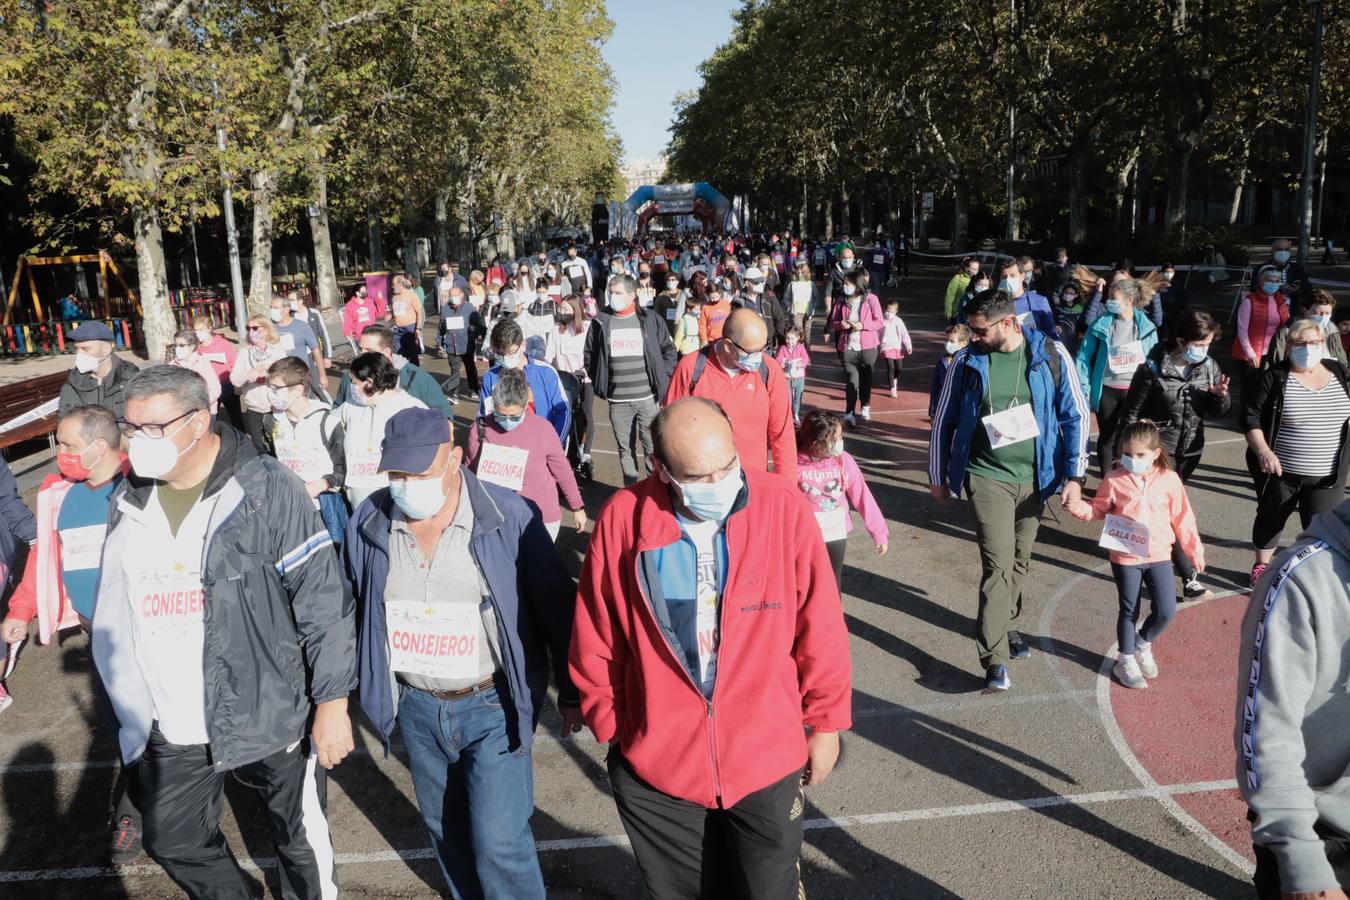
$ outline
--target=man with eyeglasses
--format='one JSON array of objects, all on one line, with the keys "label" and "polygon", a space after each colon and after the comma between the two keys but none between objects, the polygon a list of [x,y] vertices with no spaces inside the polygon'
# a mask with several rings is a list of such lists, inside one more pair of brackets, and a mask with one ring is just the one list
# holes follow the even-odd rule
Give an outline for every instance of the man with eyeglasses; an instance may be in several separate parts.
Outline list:
[{"label": "man with eyeglasses", "polygon": [[718,897],[792,898],[800,896],[800,852],[805,814],[804,787],[824,783],[839,756],[839,731],[851,727],[851,663],[842,607],[824,543],[795,484],[744,465],[728,416],[714,402],[687,397],[663,409],[653,427],[653,475],[615,494],[597,520],[580,580],[569,663],[586,722],[598,741],[609,743],[607,766],[614,799],[650,895],[659,898]]},{"label": "man with eyeglasses", "polygon": [[576,588],[537,512],[511,489],[486,483],[462,465],[463,449],[454,445],[449,422],[433,410],[411,409],[398,412],[385,424],[379,470],[389,475],[389,486],[372,494],[354,511],[342,549],[345,572],[362,604],[355,657],[363,680],[359,702],[387,750],[396,723],[407,752],[417,802],[444,877],[455,897],[545,898],[545,891],[529,820],[533,807],[531,745],[552,672],[565,736],[582,728],[578,697],[567,666]]},{"label": "man with eyeglasses", "polygon": [[354,748],[346,698],[356,687],[354,600],[345,592],[331,540],[300,479],[227,425],[210,421],[205,383],[191,370],[159,364],[142,371],[128,386],[123,429],[140,486],[120,489],[113,496],[92,627],[92,654],[120,723],[119,744],[137,804],[144,815],[143,847],[190,897],[251,896],[254,890],[225,842],[219,823],[227,774],[256,790],[264,803],[286,896],[313,898],[336,896],[334,856],[325,816],[325,774]]},{"label": "man with eyeglasses", "polygon": [[941,504],[965,490],[973,509],[982,564],[976,642],[987,691],[1006,691],[1012,686],[1007,669],[1008,660],[1026,658],[1031,650],[1015,629],[1022,606],[1024,585],[1044,504],[1062,489],[1061,504],[1067,507],[1079,500],[1087,464],[1088,408],[1072,357],[1040,328],[1022,327],[1013,299],[1003,290],[986,290],[973,298],[967,312],[972,341],[952,358],[937,405],[930,440],[928,473],[932,497]]},{"label": "man with eyeglasses", "polygon": [[736,446],[742,465],[753,470],[767,471],[771,454],[775,472],[796,483],[797,453],[789,387],[782,369],[767,351],[769,336],[764,320],[752,309],[736,309],[726,318],[721,336],[698,352],[686,355],[676,367],[665,397],[667,406],[688,395],[701,397],[719,405],[731,421]]},{"label": "man with eyeglasses", "polygon": [[[630,275],[622,274],[611,278],[607,286],[609,304],[596,315],[587,335],[584,356],[584,366],[598,396],[607,401],[625,486],[639,479],[639,466],[648,467],[652,448],[649,427],[660,409],[660,400],[665,394],[678,357],[671,335],[662,318],[636,304],[638,285]],[[637,449],[639,442],[643,450],[640,458]]]}]

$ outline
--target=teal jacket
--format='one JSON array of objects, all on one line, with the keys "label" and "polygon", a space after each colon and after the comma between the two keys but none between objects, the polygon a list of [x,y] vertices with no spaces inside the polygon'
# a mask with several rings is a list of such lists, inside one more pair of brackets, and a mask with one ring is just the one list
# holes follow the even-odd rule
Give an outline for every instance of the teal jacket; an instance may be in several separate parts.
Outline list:
[{"label": "teal jacket", "polygon": [[[1077,352],[1076,363],[1080,382],[1088,387],[1090,409],[1095,411],[1099,408],[1103,382],[1109,357],[1111,328],[1116,316],[1107,314],[1097,318],[1088,329]],[[1144,312],[1135,308],[1134,313],[1137,339],[1141,344],[1144,358],[1158,342],[1157,328]]]}]

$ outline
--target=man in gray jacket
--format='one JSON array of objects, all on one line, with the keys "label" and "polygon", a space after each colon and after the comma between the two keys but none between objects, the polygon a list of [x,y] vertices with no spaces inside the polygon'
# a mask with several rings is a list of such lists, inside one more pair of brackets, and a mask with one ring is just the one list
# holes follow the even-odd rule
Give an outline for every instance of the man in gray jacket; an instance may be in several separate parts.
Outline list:
[{"label": "man in gray jacket", "polygon": [[1258,897],[1345,900],[1350,880],[1350,693],[1347,677],[1350,653],[1350,501],[1316,519],[1301,540],[1275,559],[1254,589],[1242,630],[1235,736],[1238,786],[1249,806],[1256,861],[1254,880]]}]

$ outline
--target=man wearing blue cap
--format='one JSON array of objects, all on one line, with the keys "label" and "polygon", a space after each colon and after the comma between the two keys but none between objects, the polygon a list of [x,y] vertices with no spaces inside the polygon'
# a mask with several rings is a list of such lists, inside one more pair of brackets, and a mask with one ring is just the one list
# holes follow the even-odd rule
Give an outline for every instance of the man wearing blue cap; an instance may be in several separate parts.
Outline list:
[{"label": "man wearing blue cap", "polygon": [[455,897],[543,898],[545,893],[529,821],[533,806],[531,743],[552,670],[558,689],[564,734],[581,730],[580,702],[567,665],[576,587],[566,570],[536,510],[511,490],[481,481],[462,464],[463,450],[453,444],[450,424],[440,411],[417,408],[398,412],[386,424],[379,470],[389,474],[389,486],[373,493],[356,509],[349,523],[342,552],[345,571],[359,601],[357,653],[361,705],[387,749],[396,721],[408,753],[417,801],[443,873]]},{"label": "man wearing blue cap", "polygon": [[75,365],[59,394],[59,413],[62,417],[75,408],[87,405],[96,405],[108,408],[119,421],[123,415],[125,403],[123,391],[127,381],[139,371],[136,365],[113,354],[114,335],[110,327],[102,321],[85,321],[68,334],[68,340],[74,343],[76,351]]}]

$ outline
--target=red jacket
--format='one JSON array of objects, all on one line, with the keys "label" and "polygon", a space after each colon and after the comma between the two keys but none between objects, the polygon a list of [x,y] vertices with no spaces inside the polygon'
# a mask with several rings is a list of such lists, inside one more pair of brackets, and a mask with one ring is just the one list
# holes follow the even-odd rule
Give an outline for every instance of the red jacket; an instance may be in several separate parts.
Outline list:
[{"label": "red jacket", "polygon": [[[762,363],[768,370],[768,385],[758,372],[742,372],[732,377],[714,360],[707,360],[692,395],[717,402],[731,421],[735,445],[744,468],[768,471],[768,452],[772,452],[776,473],[784,475],[793,486],[797,479],[797,451],[789,388],[780,365],[766,351]],[[675,367],[665,399],[667,405],[690,394],[689,385],[699,354],[686,354]]]},{"label": "red jacket", "polygon": [[825,732],[851,727],[851,663],[842,607],[829,558],[811,510],[792,482],[746,469],[748,489],[725,523],[729,573],[723,594],[717,672],[711,703],[705,700],[658,621],[640,573],[643,552],[675,543],[681,537],[666,485],[655,474],[615,494],[598,517],[581,575],[569,658],[572,677],[579,690],[585,719],[599,741],[615,741],[637,774],[663,793],[711,808],[728,807],[805,765],[805,726]]}]

